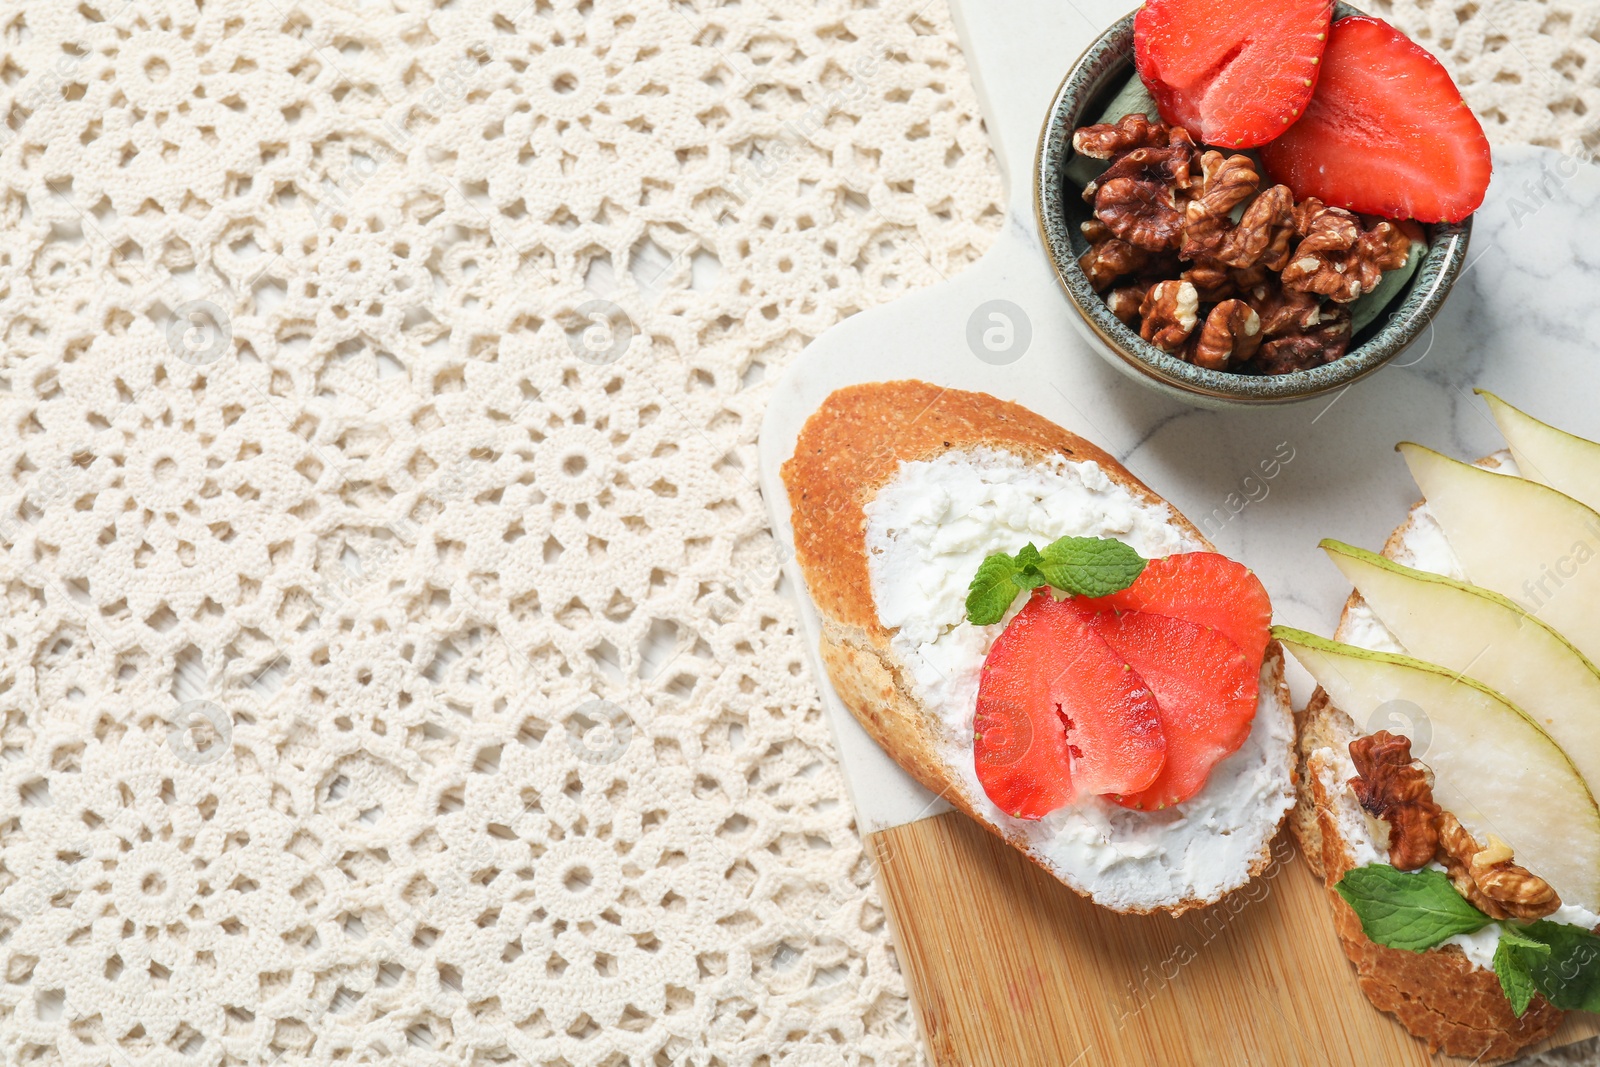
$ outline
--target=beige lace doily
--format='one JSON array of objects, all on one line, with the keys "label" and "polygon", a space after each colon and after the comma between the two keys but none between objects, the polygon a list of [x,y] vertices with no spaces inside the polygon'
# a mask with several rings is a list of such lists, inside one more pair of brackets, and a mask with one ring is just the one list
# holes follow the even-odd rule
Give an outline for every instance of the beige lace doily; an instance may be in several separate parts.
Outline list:
[{"label": "beige lace doily", "polygon": [[[32,0],[0,11],[1,186],[0,583],[0,1043],[8,1062],[202,1064],[314,1061],[808,1067],[916,1062],[915,1029],[777,568],[754,479],[754,437],[773,376],[808,340],[842,317],[958,271],[984,250],[1001,218],[998,179],[943,3],[458,0],[402,8],[277,0]],[[1397,6],[1394,17],[1444,52],[1500,139],[1595,140],[1596,9],[1502,2],[1478,7]]]}]

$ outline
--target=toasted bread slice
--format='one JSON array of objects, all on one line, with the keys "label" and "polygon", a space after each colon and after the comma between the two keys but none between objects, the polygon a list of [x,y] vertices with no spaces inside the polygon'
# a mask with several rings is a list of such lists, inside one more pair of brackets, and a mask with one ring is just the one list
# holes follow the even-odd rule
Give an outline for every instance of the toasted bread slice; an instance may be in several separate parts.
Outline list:
[{"label": "toasted bread slice", "polygon": [[[1471,961],[1461,947],[1450,943],[1421,953],[1391,949],[1368,940],[1353,909],[1331,888],[1353,867],[1387,860],[1387,843],[1379,841],[1346,783],[1355,775],[1347,745],[1364,732],[1318,688],[1302,714],[1299,735],[1299,797],[1290,822],[1312,869],[1324,880],[1338,933],[1346,953],[1355,966],[1360,987],[1375,1007],[1394,1015],[1415,1036],[1425,1041],[1431,1050],[1485,1064],[1499,1063],[1553,1034],[1565,1015],[1537,995],[1522,1018],[1516,1018],[1493,970]],[[1428,542],[1443,536],[1422,503],[1417,505],[1386,542],[1382,555],[1410,565],[1423,566]],[[1357,628],[1373,625],[1373,616],[1358,592],[1350,593],[1335,638],[1360,644]],[[1479,464],[1498,467],[1500,461],[1492,456]]]},{"label": "toasted bread slice", "polygon": [[[806,423],[782,475],[791,501],[796,555],[822,620],[821,659],[839,697],[879,745],[919,781],[1024,853],[1065,884],[1108,908],[1129,913],[1184,910],[1214,902],[1264,869],[1271,861],[1270,844],[1293,801],[1293,722],[1279,646],[1270,645],[1263,666],[1257,714],[1245,744],[1216,767],[1198,796],[1162,813],[1135,812],[1089,797],[1034,822],[1011,819],[987,799],[976,778],[971,724],[978,672],[987,649],[1003,626],[975,628],[958,616],[939,621],[937,638],[885,623],[884,602],[917,598],[917,589],[896,588],[879,557],[895,536],[878,504],[911,493],[936,468],[1011,486],[1039,478],[1093,495],[1097,530],[1053,527],[1050,533],[1099,533],[1122,537],[1147,554],[1212,549],[1198,530],[1104,451],[1026,409],[984,394],[951,390],[912,380],[852,386],[833,393]],[[969,531],[974,553],[1017,548]],[[961,639],[953,657],[931,651],[958,629]],[[1137,515],[1126,532],[1115,528],[1126,515]],[[959,575],[962,590],[972,574]]]}]

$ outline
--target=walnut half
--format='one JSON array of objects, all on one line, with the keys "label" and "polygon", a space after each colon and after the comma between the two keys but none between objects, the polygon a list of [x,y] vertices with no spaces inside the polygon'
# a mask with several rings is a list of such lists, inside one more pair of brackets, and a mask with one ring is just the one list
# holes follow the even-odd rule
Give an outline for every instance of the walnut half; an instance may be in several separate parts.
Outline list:
[{"label": "walnut half", "polygon": [[1121,176],[1107,179],[1094,187],[1095,214],[1114,236],[1137,248],[1152,252],[1176,251],[1181,241],[1184,217],[1175,204],[1172,187],[1160,183]]},{"label": "walnut half", "polygon": [[1529,921],[1549,916],[1561,906],[1559,896],[1549,884],[1513,862],[1513,853],[1505,843],[1491,835],[1487,846],[1480,848],[1476,840],[1450,812],[1444,812],[1439,819],[1439,860],[1446,866],[1450,879],[1462,896],[1484,913],[1497,920],[1512,918]]},{"label": "walnut half", "polygon": [[1399,870],[1418,870],[1433,860],[1439,844],[1437,824],[1441,810],[1432,798],[1432,788],[1427,770],[1411,758],[1409,738],[1382,730],[1350,742],[1349,752],[1359,775],[1348,783],[1365,811],[1389,824],[1389,862]]},{"label": "walnut half", "polygon": [[1174,353],[1180,350],[1193,331],[1198,321],[1199,298],[1195,287],[1187,281],[1167,280],[1152,286],[1143,300],[1140,311],[1142,317],[1141,336],[1166,352]]},{"label": "walnut half", "polygon": [[1108,288],[1119,278],[1133,274],[1145,268],[1151,259],[1150,254],[1118,238],[1109,237],[1090,246],[1089,250],[1079,259],[1079,264],[1098,293]]},{"label": "walnut half", "polygon": [[1251,160],[1245,156],[1224,157],[1221,152],[1209,151],[1202,156],[1199,194],[1187,202],[1182,255],[1187,260],[1212,258],[1233,229],[1230,212],[1257,194],[1259,177]]},{"label": "walnut half", "polygon": [[1138,148],[1167,146],[1170,134],[1168,127],[1160,123],[1152,123],[1143,113],[1131,113],[1115,124],[1101,124],[1079,128],[1073,133],[1072,142],[1074,152],[1097,159],[1110,160],[1121,154]]},{"label": "walnut half", "polygon": [[1323,295],[1336,302],[1348,303],[1376,289],[1384,272],[1402,267],[1408,258],[1410,238],[1399,226],[1385,220],[1364,231],[1358,218],[1349,212],[1309,198],[1293,209],[1297,230],[1304,236],[1282,274],[1284,288]]},{"label": "walnut half", "polygon": [[1207,317],[1192,352],[1192,361],[1198,366],[1215,370],[1224,370],[1233,362],[1243,363],[1251,359],[1261,344],[1261,321],[1255,310],[1242,300],[1232,299],[1218,304]]}]

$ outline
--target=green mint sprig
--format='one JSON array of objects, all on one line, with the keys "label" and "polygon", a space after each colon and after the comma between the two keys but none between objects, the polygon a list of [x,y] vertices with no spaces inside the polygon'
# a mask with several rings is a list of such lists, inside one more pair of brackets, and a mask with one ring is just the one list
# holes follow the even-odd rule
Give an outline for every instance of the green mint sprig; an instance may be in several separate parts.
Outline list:
[{"label": "green mint sprig", "polygon": [[1551,946],[1508,928],[1503,928],[1493,959],[1493,965],[1503,991],[1511,1003],[1515,1015],[1519,1018],[1523,1016],[1537,990],[1531,971],[1540,957],[1549,958]]},{"label": "green mint sprig", "polygon": [[1018,594],[1046,584],[1074,596],[1104,597],[1128,588],[1142,573],[1147,561],[1130,547],[1112,538],[1062,537],[1041,551],[1030,542],[1014,555],[996,552],[986,557],[969,585],[966,607],[968,619],[977,626],[1000,622]]},{"label": "green mint sprig", "polygon": [[1505,947],[1508,934],[1514,937],[1512,948],[1506,951],[1504,962],[1498,949],[1494,960],[1496,972],[1519,1017],[1526,1009],[1526,1000],[1519,1001],[1512,991],[1530,985],[1560,1010],[1600,1011],[1600,937],[1580,927],[1543,920],[1524,926],[1503,924],[1501,946]]},{"label": "green mint sprig", "polygon": [[1456,935],[1475,932],[1493,920],[1462,898],[1445,874],[1430,869],[1408,874],[1386,864],[1375,864],[1349,870],[1334,888],[1356,913],[1368,938],[1385,946],[1420,953]]},{"label": "green mint sprig", "polygon": [[[1430,869],[1407,874],[1385,864],[1374,864],[1348,871],[1334,888],[1356,913],[1368,938],[1376,943],[1417,953],[1436,946],[1453,936],[1481,930],[1494,920],[1464,900],[1444,874]],[[1563,1010],[1600,1011],[1600,937],[1579,927],[1545,920],[1527,924],[1503,922],[1492,966],[1517,1016],[1522,1017],[1535,993],[1543,994],[1552,1005]]]}]

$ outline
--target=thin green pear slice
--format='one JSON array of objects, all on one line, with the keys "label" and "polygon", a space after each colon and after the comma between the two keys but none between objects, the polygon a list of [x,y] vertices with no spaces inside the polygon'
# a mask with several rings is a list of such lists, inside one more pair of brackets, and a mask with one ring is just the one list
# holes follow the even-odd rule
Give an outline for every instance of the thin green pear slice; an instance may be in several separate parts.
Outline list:
[{"label": "thin green pear slice", "polygon": [[1411,443],[1398,446],[1453,550],[1473,583],[1503,594],[1559,631],[1592,662],[1600,663],[1600,584],[1600,515],[1572,498],[1536,482],[1487,471]]},{"label": "thin green pear slice", "polygon": [[[1411,736],[1413,755],[1433,769],[1435,801],[1454,814],[1482,844],[1493,833],[1513,847],[1518,862],[1550,883],[1566,903],[1600,911],[1600,809],[1574,765],[1536,723],[1508,700],[1480,682],[1419,659],[1362,649],[1284,627],[1274,627],[1273,633],[1308,670],[1333,701],[1359,725],[1383,721],[1390,730]],[[1404,730],[1389,724],[1398,720],[1410,722]]]},{"label": "thin green pear slice", "polygon": [[1516,408],[1492,393],[1479,389],[1478,394],[1484,398],[1496,423],[1507,441],[1522,476],[1566,494],[1588,507],[1600,511],[1600,445],[1545,423]]},{"label": "thin green pear slice", "polygon": [[1443,576],[1409,568],[1374,553],[1329,539],[1320,544],[1408,653],[1483,682],[1529,714],[1561,748],[1582,774],[1592,795],[1600,795],[1600,671],[1556,631],[1500,594]]}]

